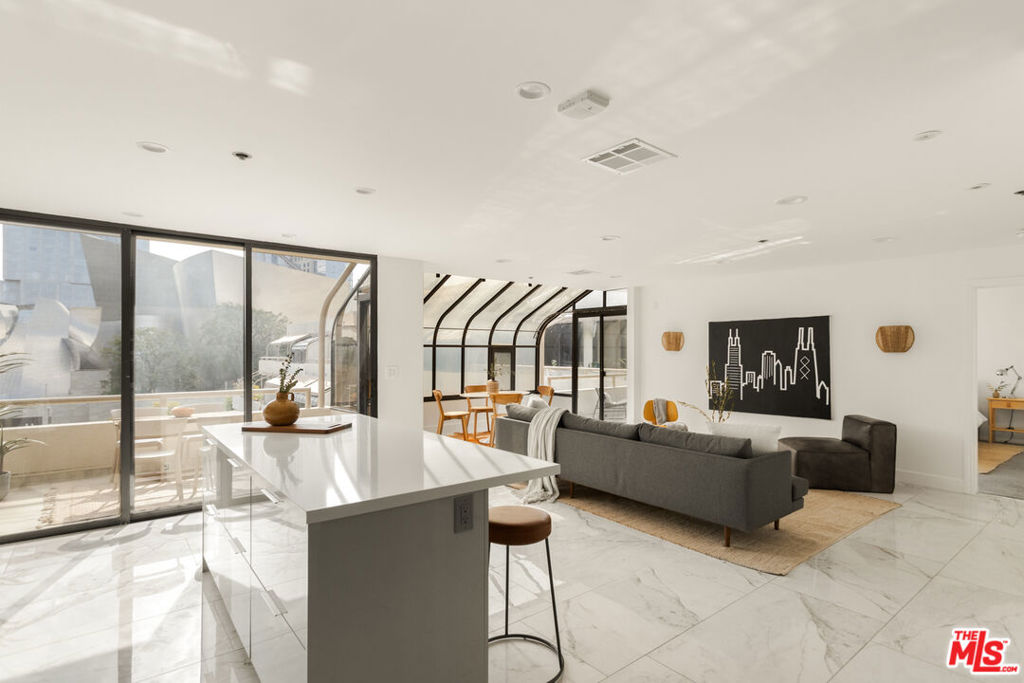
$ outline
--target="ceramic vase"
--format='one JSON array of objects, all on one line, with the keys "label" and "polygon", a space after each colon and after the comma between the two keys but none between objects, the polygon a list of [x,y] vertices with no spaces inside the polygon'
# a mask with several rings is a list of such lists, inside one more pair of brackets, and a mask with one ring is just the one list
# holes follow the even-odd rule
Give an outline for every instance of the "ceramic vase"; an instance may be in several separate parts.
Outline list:
[{"label": "ceramic vase", "polygon": [[300,409],[298,405],[294,400],[294,394],[290,392],[278,392],[275,399],[266,405],[263,410],[263,415],[266,422],[273,426],[286,426],[294,424],[299,417]]}]

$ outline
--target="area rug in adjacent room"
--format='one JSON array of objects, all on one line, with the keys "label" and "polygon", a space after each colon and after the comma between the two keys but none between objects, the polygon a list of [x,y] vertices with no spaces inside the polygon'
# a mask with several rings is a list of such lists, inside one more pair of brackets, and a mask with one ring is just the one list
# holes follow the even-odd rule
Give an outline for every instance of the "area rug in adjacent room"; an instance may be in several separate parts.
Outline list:
[{"label": "area rug in adjacent room", "polygon": [[1024,446],[1017,444],[978,442],[978,470],[979,474],[985,474],[990,473],[999,466],[1013,458],[1024,450]]},{"label": "area rug in adjacent room", "polygon": [[853,493],[828,490],[811,490],[805,495],[805,508],[782,518],[778,532],[769,524],[748,534],[733,530],[730,548],[723,545],[723,527],[673,512],[577,485],[573,497],[561,496],[558,501],[707,555],[767,573],[784,575],[801,563],[882,515],[900,506],[895,503]]}]

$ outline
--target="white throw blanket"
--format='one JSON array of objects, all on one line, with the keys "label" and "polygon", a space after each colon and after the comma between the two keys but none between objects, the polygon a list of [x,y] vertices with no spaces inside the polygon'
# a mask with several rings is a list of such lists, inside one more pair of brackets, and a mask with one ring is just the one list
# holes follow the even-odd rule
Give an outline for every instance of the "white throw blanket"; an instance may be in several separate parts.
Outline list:
[{"label": "white throw blanket", "polygon": [[661,398],[655,398],[653,401],[653,410],[655,418],[655,424],[660,425],[665,424],[668,420],[668,400]]},{"label": "white throw blanket", "polygon": [[[555,434],[561,418],[566,409],[562,408],[545,407],[537,412],[530,423],[528,431],[527,446],[527,456],[554,463],[555,439]],[[558,496],[557,484],[554,476],[546,476],[530,480],[526,488],[519,494],[521,501],[525,504],[557,500]]]}]

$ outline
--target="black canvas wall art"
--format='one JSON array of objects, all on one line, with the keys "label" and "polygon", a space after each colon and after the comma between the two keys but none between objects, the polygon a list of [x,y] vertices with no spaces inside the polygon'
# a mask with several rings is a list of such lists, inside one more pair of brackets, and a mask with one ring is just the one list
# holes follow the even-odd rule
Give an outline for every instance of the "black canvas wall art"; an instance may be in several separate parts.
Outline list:
[{"label": "black canvas wall art", "polygon": [[830,316],[771,319],[709,323],[709,367],[714,369],[709,390],[715,395],[727,385],[734,393],[733,411],[742,412],[831,419],[831,389],[829,336]]}]

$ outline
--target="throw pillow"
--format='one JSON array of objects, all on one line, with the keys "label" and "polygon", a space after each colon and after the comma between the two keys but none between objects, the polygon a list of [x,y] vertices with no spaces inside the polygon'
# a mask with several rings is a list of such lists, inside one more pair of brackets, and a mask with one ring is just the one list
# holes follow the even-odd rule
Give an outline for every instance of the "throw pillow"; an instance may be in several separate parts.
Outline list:
[{"label": "throw pillow", "polygon": [[685,432],[689,431],[688,427],[685,423],[679,422],[672,422],[664,424],[660,428],[667,429]]},{"label": "throw pillow", "polygon": [[519,404],[510,404],[506,406],[507,412],[507,417],[518,420],[528,422],[532,421],[533,417],[537,414],[538,410]]},{"label": "throw pillow", "polygon": [[521,402],[521,405],[535,410],[543,409],[549,407],[546,400],[535,394],[525,395]]},{"label": "throw pillow", "polygon": [[703,434],[686,431],[674,430],[669,430],[649,424],[642,424],[639,430],[639,437],[641,441],[694,451],[734,457],[749,458],[753,456],[753,452],[750,439],[740,439],[731,437]]},{"label": "throw pillow", "polygon": [[567,412],[562,417],[561,426],[570,429],[594,433],[631,440],[637,440],[639,425],[635,424],[608,422],[584,417]]}]

